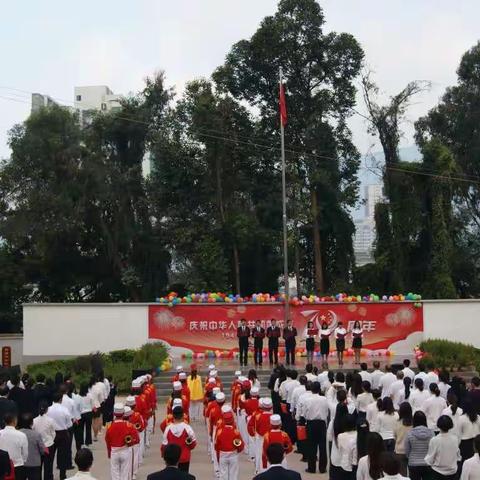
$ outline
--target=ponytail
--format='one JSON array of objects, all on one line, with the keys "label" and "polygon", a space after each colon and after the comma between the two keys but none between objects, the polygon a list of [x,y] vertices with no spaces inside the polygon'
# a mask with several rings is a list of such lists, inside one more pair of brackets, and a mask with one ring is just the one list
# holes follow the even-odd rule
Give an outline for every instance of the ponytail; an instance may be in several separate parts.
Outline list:
[{"label": "ponytail", "polygon": [[440,395],[440,391],[438,386],[436,382],[435,384],[434,382],[430,384],[429,387],[430,392],[437,397],[441,396]]}]

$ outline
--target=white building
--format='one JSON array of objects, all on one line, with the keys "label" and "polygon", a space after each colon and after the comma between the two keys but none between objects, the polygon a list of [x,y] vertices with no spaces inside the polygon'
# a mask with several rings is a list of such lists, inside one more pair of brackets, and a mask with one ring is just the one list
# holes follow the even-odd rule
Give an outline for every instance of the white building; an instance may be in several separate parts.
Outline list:
[{"label": "white building", "polygon": [[82,86],[74,88],[74,109],[79,112],[80,119],[83,125],[84,124],[88,123],[91,118],[93,112],[107,112],[119,110],[121,109],[121,102],[122,96],[115,94],[106,86]]},{"label": "white building", "polygon": [[380,202],[383,198],[383,186],[380,184],[371,184],[373,185],[368,185],[364,187],[365,195],[365,218],[374,218],[375,209],[375,205]]},{"label": "white building", "polygon": [[50,107],[48,106],[58,105],[58,103],[48,95],[37,93],[32,93],[31,100],[31,113],[37,112],[39,110],[44,107]]}]

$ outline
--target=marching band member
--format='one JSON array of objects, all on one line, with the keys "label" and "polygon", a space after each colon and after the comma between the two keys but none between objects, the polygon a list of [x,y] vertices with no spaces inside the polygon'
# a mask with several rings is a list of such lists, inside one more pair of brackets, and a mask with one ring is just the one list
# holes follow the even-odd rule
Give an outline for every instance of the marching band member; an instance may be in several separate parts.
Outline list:
[{"label": "marching band member", "polygon": [[[281,430],[282,421],[280,415],[274,414],[270,416],[270,429],[265,434],[263,438],[262,459],[262,464],[263,470],[267,469],[268,465],[266,452],[269,446],[274,443],[278,443],[283,446],[285,455],[290,454],[293,450],[293,446],[290,438],[288,434]],[[288,468],[285,456],[282,465],[284,468]]]},{"label": "marching band member", "polygon": [[191,418],[192,422],[199,421],[201,417],[202,407],[202,403],[204,396],[201,377],[197,374],[197,367],[195,363],[190,366],[191,372],[187,379],[187,384],[190,391],[190,406],[189,417]]},{"label": "marching band member", "polygon": [[288,365],[295,365],[295,357],[296,341],[297,331],[295,327],[293,327],[291,319],[288,319],[286,327],[283,330],[283,337],[285,341],[285,345],[286,363]]},{"label": "marching band member", "polygon": [[[245,445],[249,446],[249,436],[247,428],[247,419],[245,410],[244,405],[247,400],[251,398],[251,384],[246,377],[240,377],[239,380],[241,383],[241,393],[238,399],[238,410],[237,421],[238,427]],[[248,447],[247,449],[245,453],[248,453]]]},{"label": "marching band member", "polygon": [[212,369],[209,373],[209,379],[212,378],[214,378],[216,386],[219,387],[223,392],[223,385],[221,380],[218,375],[218,371],[216,369]]},{"label": "marching band member", "polygon": [[323,322],[321,326],[320,335],[320,350],[322,361],[322,368],[328,368],[328,357],[330,350],[330,345],[329,338],[332,333],[327,322]]},{"label": "marching band member", "polygon": [[181,387],[182,395],[186,397],[189,403],[190,403],[190,399],[191,395],[190,390],[188,386],[187,379],[187,375],[184,371],[179,374],[179,380],[181,384],[182,388]]},{"label": "marching band member", "polygon": [[222,392],[220,392],[215,395],[215,400],[212,404],[212,407],[209,412],[208,423],[208,429],[210,446],[210,450],[212,454],[212,459],[214,466],[214,470],[217,475],[219,470],[219,469],[214,447],[216,428],[217,422],[221,419],[222,415],[222,409],[224,405],[225,401],[225,394]]},{"label": "marching band member", "polygon": [[231,386],[231,398],[232,408],[236,416],[238,413],[239,399],[242,391],[242,387],[240,379],[241,375],[241,371],[237,370],[236,372],[235,370],[235,378]]},{"label": "marching band member", "polygon": [[[174,420],[173,414],[168,414],[167,412],[167,414],[160,424],[160,428],[162,432],[164,432],[167,426],[171,423],[173,423],[173,418]],[[182,407],[182,400],[177,398],[173,400],[172,410],[173,409],[177,407]],[[186,423],[190,423],[189,418],[186,412],[184,412],[184,417],[183,421]]]},{"label": "marching band member", "polygon": [[255,458],[255,446],[252,438],[248,433],[247,425],[251,417],[258,411],[259,407],[259,387],[252,387],[250,390],[250,398],[244,400],[241,404],[241,409],[244,414],[243,418],[244,422],[244,433],[246,433],[246,439],[245,444],[247,447],[245,452],[253,462]]},{"label": "marching band member", "polygon": [[136,477],[139,465],[139,451],[141,434],[138,429],[131,420],[131,418],[133,411],[129,406],[124,406],[124,412],[123,419],[133,425],[136,429],[139,436],[139,442],[135,444],[130,447],[132,451],[132,479],[136,479]]},{"label": "marching band member", "polygon": [[173,399],[178,398],[182,399],[182,407],[186,413],[189,409],[189,403],[187,399],[182,393],[182,385],[180,381],[175,381],[177,382],[173,382],[173,389],[170,400],[167,404],[167,413],[172,413]]},{"label": "marching band member", "polygon": [[352,349],[354,350],[354,354],[355,358],[354,357],[355,364],[360,364],[360,358],[362,346],[363,330],[359,321],[358,320],[354,322],[353,327],[351,332],[353,337],[352,344]]},{"label": "marching band member", "polygon": [[144,432],[146,424],[142,416],[135,408],[135,398],[132,396],[128,396],[125,401],[126,407],[132,408],[132,412],[130,416],[129,420],[135,427],[139,435],[140,441],[138,445],[136,450],[138,450],[136,460],[137,458],[137,467],[143,463],[143,459],[145,446],[145,436]]},{"label": "marching band member", "polygon": [[265,337],[265,329],[261,325],[260,320],[256,320],[254,329],[252,329],[252,337],[254,341],[254,361],[256,366],[262,365],[263,357],[263,340]]},{"label": "marching band member", "polygon": [[179,381],[179,374],[182,372],[184,372],[183,366],[179,365],[176,368],[176,373],[172,378],[172,383],[176,381]]},{"label": "marching band member", "polygon": [[304,334],[305,338],[306,347],[307,355],[307,363],[309,364],[313,363],[313,359],[315,347],[315,340],[318,333],[318,328],[315,328],[312,321],[309,321]]},{"label": "marching band member", "polygon": [[139,442],[139,436],[137,431],[133,425],[123,419],[124,411],[124,405],[120,403],[114,404],[114,419],[108,428],[105,434],[105,438],[111,469],[111,480],[132,480],[132,475],[133,449],[130,448]]},{"label": "marching band member", "polygon": [[219,472],[220,480],[238,480],[239,467],[238,463],[239,455],[244,449],[244,443],[239,431],[235,428],[233,412],[223,412],[223,424],[217,428],[217,430],[214,447],[219,468]]},{"label": "marching band member", "polygon": [[278,355],[279,339],[281,335],[280,329],[276,323],[276,319],[271,319],[271,323],[267,330],[266,334],[268,339],[269,361],[271,367],[273,364],[278,365]]},{"label": "marching band member", "polygon": [[190,464],[191,452],[196,446],[196,436],[191,426],[184,422],[184,412],[182,407],[175,407],[173,411],[173,423],[168,424],[165,430],[161,447],[162,455],[166,445],[171,444],[176,444],[182,449],[178,466],[179,470],[188,473]]},{"label": "marching band member", "polygon": [[266,397],[260,399],[259,409],[249,420],[247,427],[249,435],[255,439],[255,463],[256,473],[259,473],[262,469],[263,437],[270,429],[270,418],[272,414],[272,402],[270,398]]},{"label": "marching band member", "polygon": [[343,327],[343,322],[339,321],[337,327],[334,332],[335,332],[336,346],[337,355],[339,366],[343,366],[343,359],[345,347],[345,338],[347,334],[347,330]]}]

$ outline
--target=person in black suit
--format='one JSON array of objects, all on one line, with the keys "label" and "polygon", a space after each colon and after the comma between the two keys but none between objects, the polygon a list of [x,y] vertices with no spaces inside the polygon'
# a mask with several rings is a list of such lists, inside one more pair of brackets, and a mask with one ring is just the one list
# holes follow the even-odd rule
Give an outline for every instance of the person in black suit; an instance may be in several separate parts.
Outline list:
[{"label": "person in black suit", "polygon": [[5,426],[4,418],[7,413],[11,413],[17,416],[18,414],[17,407],[14,401],[7,398],[9,391],[8,387],[5,385],[0,388],[0,429],[3,429]]},{"label": "person in black suit", "polygon": [[271,366],[273,364],[278,365],[278,356],[279,338],[281,334],[280,329],[276,323],[276,319],[271,319],[271,325],[267,329],[268,344],[269,354],[269,362]]},{"label": "person in black suit", "polygon": [[249,343],[248,343],[250,335],[250,330],[245,319],[241,319],[240,325],[237,329],[237,335],[239,343],[239,358],[241,366],[247,366],[248,351],[248,347]]},{"label": "person in black suit", "polygon": [[28,413],[29,405],[29,399],[26,393],[25,389],[20,387],[20,376],[14,376],[11,380],[13,387],[9,390],[8,398],[16,404],[18,409],[18,414],[21,415],[24,413]]},{"label": "person in black suit", "polygon": [[52,393],[50,389],[46,384],[46,379],[44,374],[38,374],[36,378],[36,383],[33,389],[35,408],[34,414],[38,416],[39,404],[46,402],[49,407],[52,403]]},{"label": "person in black suit", "polygon": [[252,331],[252,337],[254,341],[254,361],[256,366],[262,365],[263,357],[262,359],[263,351],[263,340],[265,337],[265,331],[263,327],[261,327],[261,321],[256,319],[256,323],[254,328]]},{"label": "person in black suit", "polygon": [[296,341],[297,331],[295,327],[293,327],[291,319],[287,319],[287,324],[283,331],[283,337],[285,341],[286,363],[288,365],[295,365],[295,357]]},{"label": "person in black suit", "polygon": [[264,472],[254,477],[254,480],[303,480],[299,473],[292,470],[285,469],[281,464],[284,458],[284,447],[279,443],[271,443],[267,449],[267,457],[270,467]]},{"label": "person in black suit", "polygon": [[195,476],[177,469],[181,453],[181,447],[175,444],[168,444],[164,450],[163,456],[166,466],[163,470],[149,474],[146,480],[195,480]]}]

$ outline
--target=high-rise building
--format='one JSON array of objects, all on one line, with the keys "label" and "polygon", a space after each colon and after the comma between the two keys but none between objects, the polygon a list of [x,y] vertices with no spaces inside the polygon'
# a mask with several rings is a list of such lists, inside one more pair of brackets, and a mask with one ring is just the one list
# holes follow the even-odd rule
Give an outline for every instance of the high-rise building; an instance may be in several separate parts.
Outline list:
[{"label": "high-rise building", "polygon": [[380,184],[372,184],[370,185],[366,185],[364,190],[365,192],[365,217],[374,219],[375,205],[380,202],[383,198],[383,186]]},{"label": "high-rise building", "polygon": [[74,103],[75,109],[79,114],[82,124],[88,124],[91,119],[94,112],[108,112],[122,109],[121,108],[121,95],[114,94],[108,86],[83,86],[74,88]]}]

